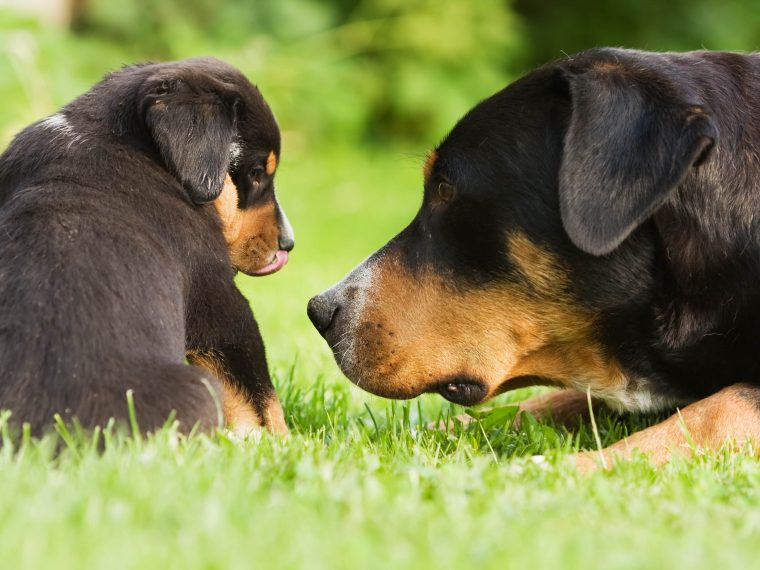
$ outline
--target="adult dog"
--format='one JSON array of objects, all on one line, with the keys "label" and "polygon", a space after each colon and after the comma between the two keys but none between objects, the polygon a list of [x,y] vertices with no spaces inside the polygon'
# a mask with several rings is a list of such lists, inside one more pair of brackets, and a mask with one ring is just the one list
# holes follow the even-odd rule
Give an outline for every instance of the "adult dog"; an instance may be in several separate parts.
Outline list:
[{"label": "adult dog", "polygon": [[90,428],[128,415],[126,392],[132,389],[139,426],[149,431],[161,426],[173,411],[185,430],[198,423],[207,428],[218,424],[217,402],[220,398],[226,421],[239,431],[262,425],[274,431],[286,432],[282,411],[268,373],[263,342],[248,303],[232,282],[237,268],[249,274],[269,274],[283,266],[293,245],[291,229],[275,198],[273,180],[280,154],[280,136],[276,121],[261,94],[238,70],[216,59],[192,59],[176,62],[130,66],[111,74],[59,112],[24,129],[0,157],[0,406],[11,411],[16,423],[28,422],[36,434],[50,425],[56,413]]},{"label": "adult dog", "polygon": [[[423,205],[409,226],[333,288],[309,301],[308,314],[330,345],[344,373],[364,389],[388,397],[407,398],[434,391],[451,401],[469,406],[516,387],[545,382],[566,388],[539,402],[539,406],[578,411],[587,393],[622,410],[650,411],[686,405],[678,414],[605,450],[607,456],[626,456],[636,447],[660,464],[689,442],[708,449],[760,437],[760,118],[760,56],[713,52],[655,53],[617,49],[593,49],[539,68],[473,108],[429,156],[425,164]],[[592,466],[593,455],[579,454],[579,467]]]}]

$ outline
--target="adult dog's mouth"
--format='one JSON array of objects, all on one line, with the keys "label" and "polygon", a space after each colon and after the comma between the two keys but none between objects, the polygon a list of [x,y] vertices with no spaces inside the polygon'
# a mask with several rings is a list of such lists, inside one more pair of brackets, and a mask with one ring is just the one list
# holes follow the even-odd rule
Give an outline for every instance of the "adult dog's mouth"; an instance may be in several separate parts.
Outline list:
[{"label": "adult dog's mouth", "polygon": [[278,271],[288,262],[289,254],[286,250],[278,250],[273,256],[270,262],[264,266],[251,272],[251,275],[256,276],[262,276],[269,275]]},{"label": "adult dog's mouth", "polygon": [[488,389],[484,383],[475,380],[455,378],[455,379],[445,381],[438,384],[431,390],[437,392],[448,401],[463,406],[470,406],[479,403],[485,399],[488,394]]}]

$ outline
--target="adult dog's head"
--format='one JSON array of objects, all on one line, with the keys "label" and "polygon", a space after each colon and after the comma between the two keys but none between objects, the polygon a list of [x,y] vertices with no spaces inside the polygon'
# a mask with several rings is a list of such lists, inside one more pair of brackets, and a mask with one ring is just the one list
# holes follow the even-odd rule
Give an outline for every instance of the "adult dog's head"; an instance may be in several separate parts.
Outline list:
[{"label": "adult dog's head", "polygon": [[631,328],[650,318],[647,310],[658,286],[661,246],[649,219],[707,156],[718,134],[708,111],[686,80],[679,79],[677,66],[624,50],[595,50],[540,68],[473,108],[426,158],[422,206],[410,225],[335,286],[310,301],[307,313],[330,345],[343,372],[360,387],[385,397],[410,398],[424,392],[438,392],[452,402],[470,405],[522,384],[548,383],[592,389],[596,395],[624,400],[628,373],[618,357],[614,330],[605,327],[605,314],[632,315]]}]

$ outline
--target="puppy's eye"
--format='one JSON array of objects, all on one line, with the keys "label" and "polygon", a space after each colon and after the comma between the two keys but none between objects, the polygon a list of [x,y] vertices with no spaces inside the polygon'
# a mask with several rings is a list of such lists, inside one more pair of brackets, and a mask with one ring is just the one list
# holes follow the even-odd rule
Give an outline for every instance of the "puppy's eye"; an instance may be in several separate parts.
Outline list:
[{"label": "puppy's eye", "polygon": [[253,168],[250,175],[253,182],[259,183],[261,182],[264,175],[264,168],[260,167],[256,167],[254,168]]},{"label": "puppy's eye", "polygon": [[446,203],[450,201],[455,197],[456,193],[456,189],[453,185],[446,182],[442,182],[437,185],[436,189],[435,198],[437,203]]}]

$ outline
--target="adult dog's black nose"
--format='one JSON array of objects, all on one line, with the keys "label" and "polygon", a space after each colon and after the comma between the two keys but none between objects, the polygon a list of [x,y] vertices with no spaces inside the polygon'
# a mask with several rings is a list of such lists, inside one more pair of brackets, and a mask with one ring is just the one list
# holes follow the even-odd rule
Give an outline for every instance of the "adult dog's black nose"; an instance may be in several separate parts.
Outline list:
[{"label": "adult dog's black nose", "polygon": [[324,337],[327,331],[330,327],[339,308],[339,305],[336,299],[336,296],[331,290],[314,297],[310,300],[307,306],[307,315],[320,334]]}]

